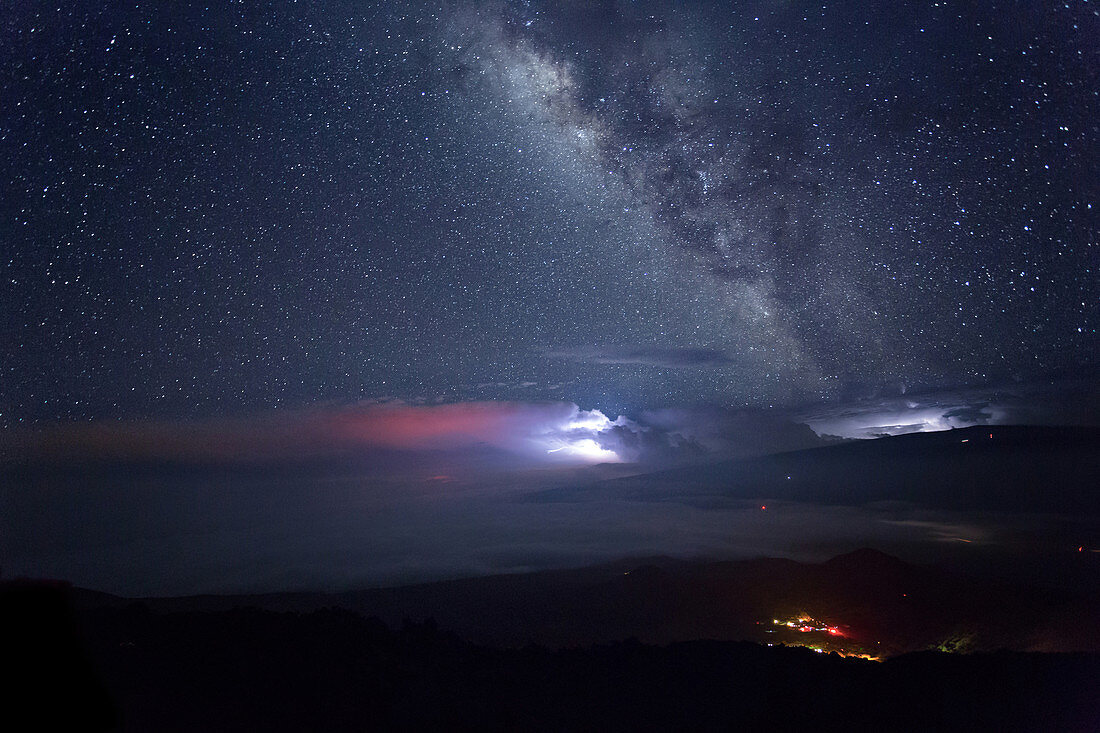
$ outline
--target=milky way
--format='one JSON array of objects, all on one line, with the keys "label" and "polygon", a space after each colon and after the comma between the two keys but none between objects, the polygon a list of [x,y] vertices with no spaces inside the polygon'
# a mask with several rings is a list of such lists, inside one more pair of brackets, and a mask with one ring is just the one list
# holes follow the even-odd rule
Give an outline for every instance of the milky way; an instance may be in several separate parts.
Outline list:
[{"label": "milky way", "polygon": [[0,63],[0,233],[3,237],[0,426],[104,418],[191,417],[361,401],[565,400],[612,416],[665,405],[804,406],[875,395],[1042,379],[1095,366],[1097,343],[1098,82],[1100,22],[1092,2],[1060,4],[867,3],[702,5],[671,3],[292,4],[269,7],[98,3],[61,9],[24,3],[5,14]]}]

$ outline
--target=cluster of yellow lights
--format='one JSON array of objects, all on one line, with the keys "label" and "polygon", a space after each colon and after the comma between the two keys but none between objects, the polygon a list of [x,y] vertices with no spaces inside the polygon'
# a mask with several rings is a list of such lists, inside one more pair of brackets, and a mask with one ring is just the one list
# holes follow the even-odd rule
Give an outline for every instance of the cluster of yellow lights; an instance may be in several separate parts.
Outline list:
[{"label": "cluster of yellow lights", "polygon": [[781,621],[777,618],[772,620],[773,625],[782,625],[803,632],[824,632],[834,636],[845,636],[838,626],[822,625],[815,621],[812,617],[806,616],[801,616],[796,619],[785,621]]},{"label": "cluster of yellow lights", "polygon": [[[807,615],[801,615],[795,618],[784,620],[773,618],[772,625],[804,634],[823,634],[834,638],[838,637],[843,638],[848,635],[838,626],[831,625],[820,622]],[[796,639],[783,644],[789,646],[798,646],[811,649],[818,653],[832,652],[842,657],[859,658],[874,661],[883,661],[880,657],[860,651],[847,650],[841,647],[837,647],[835,643],[830,643],[828,650],[819,644],[808,641],[804,643]],[[768,633],[775,633],[769,629]],[[768,646],[775,646],[769,642]]]}]

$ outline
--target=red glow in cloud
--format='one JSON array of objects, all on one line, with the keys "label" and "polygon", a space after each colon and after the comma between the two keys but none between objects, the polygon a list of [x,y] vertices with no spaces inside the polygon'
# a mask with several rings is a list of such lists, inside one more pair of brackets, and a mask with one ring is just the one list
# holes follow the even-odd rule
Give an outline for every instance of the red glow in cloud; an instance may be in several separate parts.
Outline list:
[{"label": "red glow in cloud", "polygon": [[528,404],[505,402],[473,402],[431,406],[387,406],[348,411],[334,416],[333,424],[339,437],[358,443],[393,448],[415,449],[422,448],[450,448],[479,443],[514,447],[517,441],[569,419],[578,409],[569,403]]},{"label": "red glow in cloud", "polygon": [[[591,415],[599,415],[601,424],[609,421],[597,412],[584,412],[571,403],[472,402],[430,406],[393,405],[305,410],[241,418],[189,422],[141,421],[56,426],[7,437],[0,451],[25,456],[137,460],[228,461],[265,461],[355,454],[373,449],[420,451],[455,451],[483,444],[547,461],[547,447],[591,442],[598,429],[584,423]],[[583,452],[572,456],[572,460],[591,461]],[[562,436],[580,425],[584,434]]]},{"label": "red glow in cloud", "polygon": [[616,425],[598,410],[585,411],[570,403],[474,402],[422,407],[400,406],[374,407],[340,414],[335,422],[336,432],[340,439],[363,445],[412,450],[421,449],[450,450],[477,445],[487,445],[544,460],[590,463],[621,461],[619,454],[600,443],[602,433]]}]

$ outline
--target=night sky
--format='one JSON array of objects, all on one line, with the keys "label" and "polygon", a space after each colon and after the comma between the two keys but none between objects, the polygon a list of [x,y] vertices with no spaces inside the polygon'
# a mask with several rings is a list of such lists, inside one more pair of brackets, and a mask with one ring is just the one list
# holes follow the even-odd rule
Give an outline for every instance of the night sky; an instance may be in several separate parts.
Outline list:
[{"label": "night sky", "polygon": [[17,3],[0,20],[0,299],[0,426],[121,419],[190,419],[368,402],[566,401],[613,415],[688,403],[742,408],[803,407],[930,390],[1040,381],[1094,367],[1097,350],[1100,109],[1100,20],[1096,3],[861,2],[700,4],[603,2],[430,4],[369,3]]}]

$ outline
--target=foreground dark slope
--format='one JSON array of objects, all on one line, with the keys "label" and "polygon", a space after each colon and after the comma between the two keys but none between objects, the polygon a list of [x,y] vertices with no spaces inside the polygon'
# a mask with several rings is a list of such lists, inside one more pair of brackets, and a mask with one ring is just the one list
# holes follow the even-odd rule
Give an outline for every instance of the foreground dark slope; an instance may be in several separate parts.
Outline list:
[{"label": "foreground dark slope", "polygon": [[87,610],[74,619],[64,589],[36,584],[0,584],[0,608],[6,665],[18,673],[3,690],[2,724],[34,722],[39,729],[152,731],[553,730],[907,730],[1090,731],[1100,717],[1100,656],[1005,653],[970,655],[915,653],[877,664],[798,649],[729,642],[684,642],[660,648],[633,641],[559,651],[536,647],[506,651],[468,644],[430,624],[404,626],[399,632],[349,611],[327,609],[303,614],[247,609],[213,612],[155,612],[140,604]]}]

